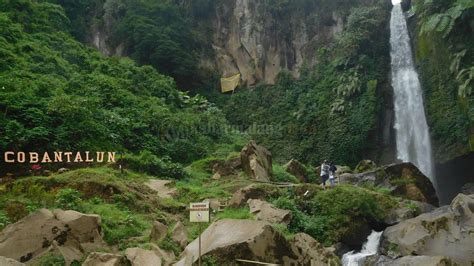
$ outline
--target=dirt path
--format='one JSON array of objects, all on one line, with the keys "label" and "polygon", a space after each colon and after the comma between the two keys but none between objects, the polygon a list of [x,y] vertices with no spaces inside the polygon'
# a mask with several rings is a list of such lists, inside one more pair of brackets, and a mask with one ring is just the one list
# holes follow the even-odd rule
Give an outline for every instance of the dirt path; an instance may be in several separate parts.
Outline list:
[{"label": "dirt path", "polygon": [[176,189],[174,188],[170,188],[168,185],[173,181],[166,180],[162,180],[154,179],[156,180],[151,180],[145,183],[148,187],[157,192],[158,196],[162,198],[172,198],[176,193]]}]

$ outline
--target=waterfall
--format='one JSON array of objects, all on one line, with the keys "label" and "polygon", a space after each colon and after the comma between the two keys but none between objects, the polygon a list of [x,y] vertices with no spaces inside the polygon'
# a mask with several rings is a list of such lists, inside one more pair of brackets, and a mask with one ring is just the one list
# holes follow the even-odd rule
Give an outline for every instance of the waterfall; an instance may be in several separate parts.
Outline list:
[{"label": "waterfall", "polygon": [[343,255],[342,260],[342,262],[343,266],[358,266],[363,265],[364,261],[365,261],[366,257],[376,254],[379,246],[380,240],[381,237],[383,232],[378,232],[372,231],[372,233],[368,236],[367,240],[364,244],[361,251],[358,253],[354,253],[354,251],[351,251]]},{"label": "waterfall", "polygon": [[411,162],[417,166],[431,181],[436,188],[429,131],[425,115],[423,104],[423,99],[420,82],[416,71],[414,65],[406,21],[400,4],[395,4],[392,9],[390,25],[391,37],[390,35],[391,53],[392,85],[394,90],[395,124],[397,155],[398,159],[407,162]]}]

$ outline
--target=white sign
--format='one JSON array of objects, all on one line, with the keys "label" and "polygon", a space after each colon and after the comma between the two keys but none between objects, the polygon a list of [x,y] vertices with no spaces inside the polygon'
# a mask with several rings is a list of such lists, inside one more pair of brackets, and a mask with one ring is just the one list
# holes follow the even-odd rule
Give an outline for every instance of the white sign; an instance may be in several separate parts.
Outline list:
[{"label": "white sign", "polygon": [[209,222],[210,220],[209,202],[202,202],[200,203],[191,203],[190,206],[190,222]]}]

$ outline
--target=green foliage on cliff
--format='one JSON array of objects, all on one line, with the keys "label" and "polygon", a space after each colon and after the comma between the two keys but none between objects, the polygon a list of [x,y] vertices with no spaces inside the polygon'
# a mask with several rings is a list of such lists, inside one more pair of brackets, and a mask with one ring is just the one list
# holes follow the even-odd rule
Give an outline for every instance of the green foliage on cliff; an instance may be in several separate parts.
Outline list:
[{"label": "green foliage on cliff", "polygon": [[91,43],[97,38],[110,49],[110,54],[115,54],[114,49],[120,49],[122,54],[129,56],[141,65],[151,65],[161,73],[168,75],[174,78],[181,88],[192,88],[200,78],[196,59],[200,50],[206,45],[210,50],[210,44],[204,44],[206,34],[194,30],[194,18],[202,20],[208,16],[214,4],[207,0],[191,1],[187,7],[168,1],[147,0],[143,1],[123,0],[82,0],[78,1],[48,0],[63,6],[71,23],[69,30],[79,41]]},{"label": "green foliage on cliff", "polygon": [[290,232],[304,232],[310,235],[325,245],[329,246],[342,241],[346,241],[356,235],[364,232],[369,224],[373,226],[378,223],[382,223],[387,211],[397,205],[395,199],[388,195],[381,194],[357,187],[340,185],[334,188],[323,191],[318,191],[315,195],[308,198],[293,198],[286,196],[275,199],[273,203],[279,208],[287,209],[292,211],[293,218],[289,226]]},{"label": "green foliage on cliff", "polygon": [[198,47],[198,43],[195,34],[191,31],[192,25],[190,20],[186,18],[184,10],[173,4],[162,1],[157,1],[151,0],[139,2],[125,0],[118,1],[123,8],[117,8],[113,12],[119,14],[126,14],[122,17],[118,18],[119,22],[115,31],[113,38],[117,43],[124,43],[132,58],[141,64],[148,64],[153,66],[161,72],[174,77],[181,86],[189,88],[190,83],[197,77],[197,56],[196,51]]},{"label": "green foliage on cliff", "polygon": [[445,160],[474,150],[474,99],[471,94],[474,83],[474,6],[472,1],[456,0],[442,1],[432,0],[416,1],[414,8],[416,24],[414,20],[410,22],[415,31],[415,52],[426,100],[428,121],[434,142],[434,152],[437,160]]},{"label": "green foliage on cliff", "polygon": [[173,161],[187,163],[203,156],[218,142],[227,138],[222,133],[227,122],[220,110],[199,96],[191,97],[177,90],[172,78],[162,75],[150,66],[139,67],[129,59],[107,58],[74,40],[67,32],[69,21],[61,7],[50,3],[25,0],[10,0],[0,2],[0,150],[29,151],[77,150],[110,150],[126,152],[136,152],[146,150],[158,156],[169,156]]},{"label": "green foliage on cliff", "polygon": [[292,80],[290,73],[281,73],[275,86],[266,86],[260,85],[253,89],[240,91],[229,98],[223,105],[228,118],[234,123],[241,125],[255,138],[271,149],[278,160],[283,161],[294,157],[306,162],[317,163],[326,158],[341,163],[354,165],[369,151],[375,149],[377,143],[374,137],[383,98],[381,97],[382,91],[386,89],[389,67],[388,49],[387,12],[383,3],[377,6],[369,8],[365,7],[351,9],[346,27],[331,47],[320,49],[318,55],[319,62],[314,69],[306,68],[299,80]]}]

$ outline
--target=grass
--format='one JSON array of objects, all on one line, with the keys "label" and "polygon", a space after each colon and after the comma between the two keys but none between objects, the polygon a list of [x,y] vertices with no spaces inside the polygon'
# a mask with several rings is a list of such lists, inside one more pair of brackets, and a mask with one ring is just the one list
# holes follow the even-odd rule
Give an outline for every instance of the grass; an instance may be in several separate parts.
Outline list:
[{"label": "grass", "polygon": [[281,232],[290,236],[291,233],[304,232],[310,235],[326,246],[339,242],[346,237],[355,233],[362,228],[365,224],[373,222],[382,222],[388,210],[398,205],[398,201],[393,197],[359,187],[347,185],[339,185],[334,188],[326,190],[316,190],[314,195],[310,198],[305,199],[288,194],[276,198],[272,201],[275,206],[279,208],[291,210],[293,217],[287,231],[280,228]]},{"label": "grass", "polygon": [[284,236],[286,240],[291,240],[294,238],[295,234],[294,232],[290,231],[286,225],[284,224],[273,224],[272,227],[277,231]]},{"label": "grass", "polygon": [[83,212],[96,214],[101,216],[102,222],[102,226],[104,233],[104,240],[110,245],[119,245],[119,247],[124,244],[126,240],[132,237],[149,236],[145,233],[150,231],[152,221],[152,217],[142,214],[135,213],[119,208],[116,204],[101,203],[97,204],[89,202],[85,202],[81,204],[80,208]]},{"label": "grass", "polygon": [[40,208],[46,208],[53,209],[58,208],[75,210],[80,212],[97,214],[101,216],[104,239],[109,245],[117,245],[121,249],[130,237],[146,237],[153,220],[162,217],[164,213],[145,206],[154,204],[154,202],[148,202],[143,196],[146,191],[143,183],[151,177],[127,171],[124,175],[113,169],[106,167],[99,168],[85,168],[47,177],[37,176],[22,178],[13,183],[6,193],[0,194],[0,229],[4,227],[10,222],[14,222],[35,211]]},{"label": "grass", "polygon": [[294,176],[288,173],[284,168],[284,167],[278,164],[273,164],[272,171],[273,169],[273,180],[278,182],[282,182],[299,183],[298,179]]},{"label": "grass", "polygon": [[247,207],[243,207],[245,208],[225,208],[222,212],[218,212],[216,216],[216,220],[227,219],[253,219],[253,215],[250,213],[250,209]]}]

